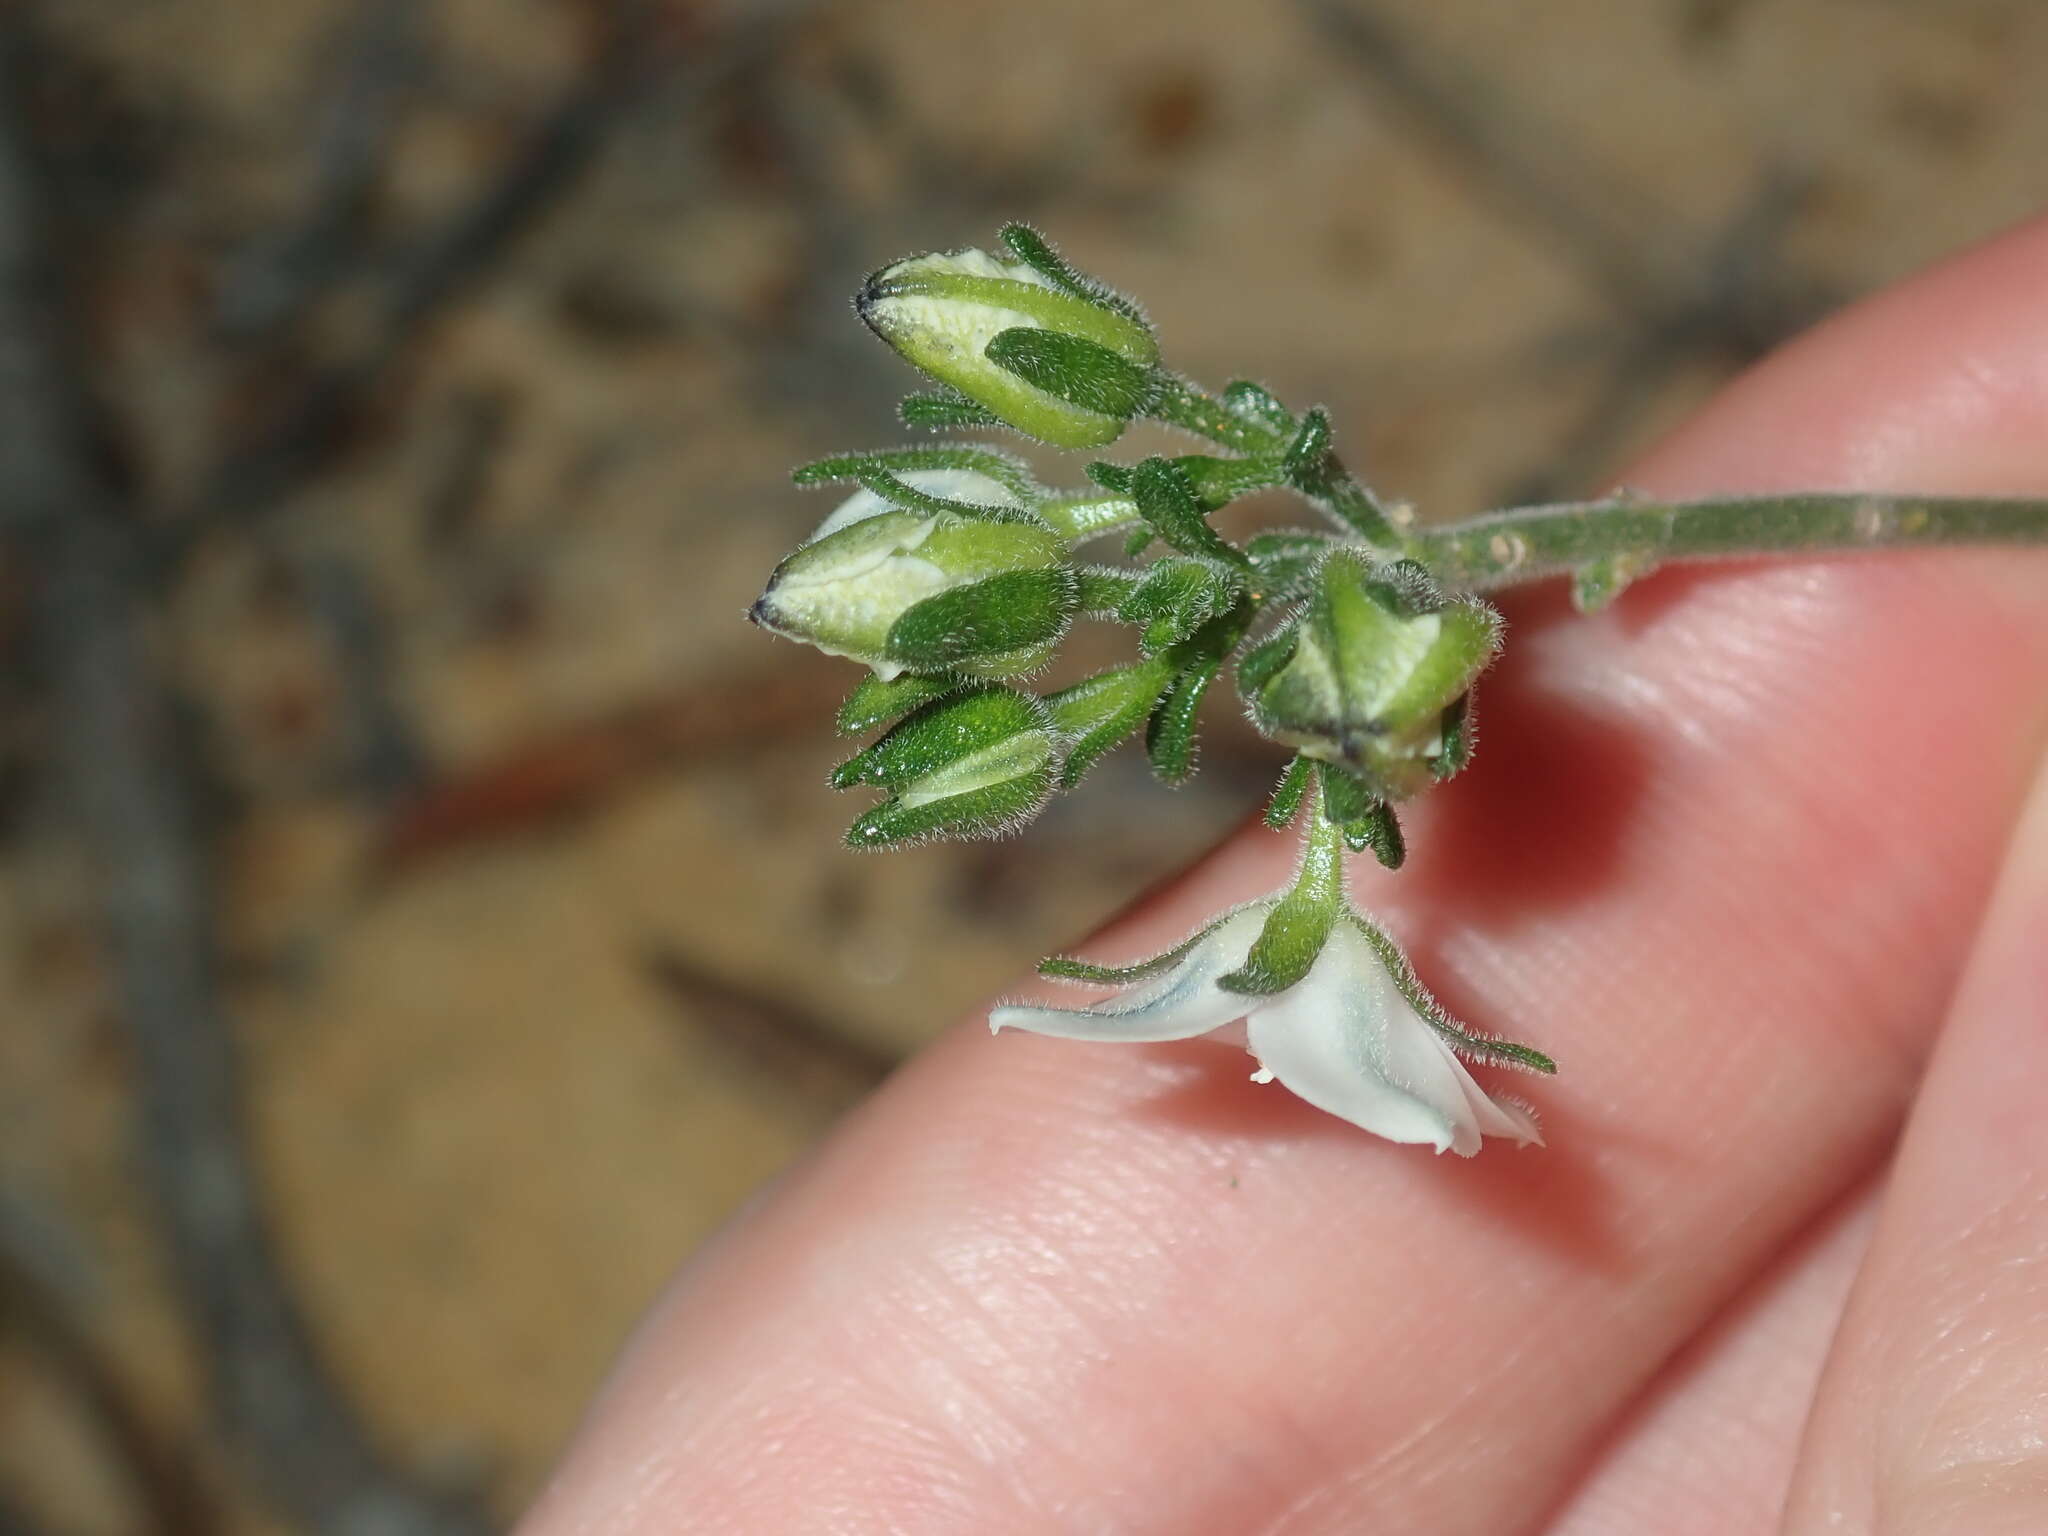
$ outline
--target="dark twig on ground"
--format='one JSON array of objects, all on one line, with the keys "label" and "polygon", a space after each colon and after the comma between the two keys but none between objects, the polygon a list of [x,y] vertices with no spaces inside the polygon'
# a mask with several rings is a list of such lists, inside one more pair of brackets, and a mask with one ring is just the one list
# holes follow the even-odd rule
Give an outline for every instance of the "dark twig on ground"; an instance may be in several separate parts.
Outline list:
[{"label": "dark twig on ground", "polygon": [[316,1353],[304,1320],[277,1267],[245,1148],[235,1046],[218,990],[207,860],[194,828],[188,772],[168,729],[169,702],[144,638],[149,594],[139,528],[103,458],[63,323],[65,297],[23,93],[28,40],[17,23],[0,30],[0,422],[9,423],[0,468],[0,521],[34,568],[34,637],[57,734],[59,769],[101,877],[102,918],[140,1101],[141,1154],[181,1287],[204,1344],[216,1416],[270,1499],[295,1522],[324,1536],[450,1536],[482,1529],[477,1521],[445,1509],[384,1466]]},{"label": "dark twig on ground", "polygon": [[[0,1333],[15,1332],[60,1381],[115,1465],[145,1520],[145,1529],[157,1536],[203,1536],[217,1525],[184,1447],[168,1438],[141,1408],[122,1371],[90,1335],[72,1304],[36,1261],[39,1255],[25,1251],[39,1236],[3,1219],[11,1207],[0,1201]],[[0,1534],[10,1529],[0,1516]]]},{"label": "dark twig on ground", "polygon": [[718,1045],[785,1090],[836,1114],[859,1100],[900,1064],[897,1055],[862,1041],[809,1010],[712,972],[675,948],[653,944],[642,953],[645,972]]},{"label": "dark twig on ground", "polygon": [[295,222],[255,240],[230,263],[215,297],[215,320],[221,332],[239,341],[253,341],[292,323],[350,267],[359,254],[359,227],[369,205],[415,64],[416,0],[371,0],[351,21],[354,36],[318,130],[305,206]]},{"label": "dark twig on ground", "polygon": [[350,420],[442,309],[495,265],[590,167],[611,128],[657,60],[641,45],[646,34],[643,6],[635,0],[609,0],[609,24],[589,63],[485,187],[396,265],[365,338],[352,355],[321,368],[267,426],[227,452],[204,484],[185,530],[187,536],[218,521],[260,516],[324,462]]},{"label": "dark twig on ground", "polygon": [[1838,299],[1832,286],[1785,263],[1782,244],[1808,192],[1804,179],[1778,171],[1766,173],[1753,200],[1721,229],[1703,235],[1685,228],[1675,213],[1572,149],[1553,127],[1537,126],[1518,113],[1509,92],[1407,36],[1364,0],[1297,0],[1304,11],[1387,103],[1461,167],[1475,196],[1500,208],[1517,228],[1545,240],[1586,273],[1597,293],[1622,311],[1631,341],[1613,350],[1607,378],[1544,472],[1508,489],[1511,500],[1537,500],[1580,488],[1604,471],[1660,388],[1685,367],[1704,360],[1733,369],[1752,361],[1818,317]]}]

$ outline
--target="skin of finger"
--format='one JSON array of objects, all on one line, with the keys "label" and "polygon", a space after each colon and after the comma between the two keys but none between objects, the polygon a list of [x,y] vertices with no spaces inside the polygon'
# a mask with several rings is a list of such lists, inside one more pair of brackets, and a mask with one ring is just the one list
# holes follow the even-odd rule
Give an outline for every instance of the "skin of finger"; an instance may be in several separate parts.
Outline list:
[{"label": "skin of finger", "polygon": [[1796,1243],[1669,1362],[1595,1455],[1591,1469],[1545,1528],[1546,1536],[1767,1536],[1778,1529],[1801,1435],[1832,1337],[1870,1238],[1877,1190],[1869,1185],[1856,1193]]},{"label": "skin of finger", "polygon": [[[1512,1531],[1535,1523],[1658,1366],[1886,1148],[1983,898],[2039,737],[2048,629],[2038,560],[1975,552],[1666,574],[1596,620],[1571,620],[1553,592],[1515,606],[1510,654],[1486,689],[1479,766],[1415,818],[1411,869],[1360,883],[1457,1011],[1556,1051],[1564,1073],[1528,1087],[1548,1116],[1550,1149],[1455,1162],[1381,1144],[1243,1079],[1244,1059],[1207,1048],[1109,1048],[961,1031],[899,1077],[669,1300],[644,1331],[527,1527],[529,1536],[584,1530]],[[1753,377],[1635,478],[1669,494],[1819,484],[2024,491],[2043,484],[2035,427],[2048,389],[2048,314],[2027,310],[2048,271],[2048,230],[2031,229],[1827,329]],[[1235,842],[1096,946],[1109,957],[1145,951],[1284,876],[1293,854],[1277,837]]]},{"label": "skin of finger", "polygon": [[2048,1529],[2048,1117],[2041,1108],[2048,1075],[2048,777],[2044,775],[2012,854],[1902,1146],[1876,1236],[1828,1366],[1787,1512],[1789,1536],[1848,1530],[1891,1536],[2035,1536]]}]

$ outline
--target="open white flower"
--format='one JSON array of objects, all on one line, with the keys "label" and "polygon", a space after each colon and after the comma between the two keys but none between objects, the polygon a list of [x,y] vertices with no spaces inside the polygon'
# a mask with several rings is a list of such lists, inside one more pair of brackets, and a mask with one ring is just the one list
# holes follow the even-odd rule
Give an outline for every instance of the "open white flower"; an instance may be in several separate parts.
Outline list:
[{"label": "open white flower", "polygon": [[1549,1060],[1533,1050],[1472,1035],[1455,1024],[1422,988],[1392,939],[1347,906],[1305,976],[1285,989],[1261,996],[1228,989],[1222,982],[1242,967],[1280,897],[1236,909],[1172,952],[1121,970],[1069,965],[1061,969],[1074,979],[1123,982],[1126,990],[1100,1003],[1072,1009],[1015,1003],[992,1010],[990,1029],[1019,1028],[1057,1037],[1095,1041],[1160,1042],[1212,1034],[1242,1019],[1245,1028],[1220,1036],[1227,1043],[1241,1043],[1259,1063],[1254,1081],[1276,1081],[1313,1105],[1389,1140],[1472,1156],[1487,1136],[1510,1137],[1519,1144],[1542,1143],[1535,1116],[1518,1102],[1491,1097],[1478,1086],[1456,1053],[1550,1071]]}]

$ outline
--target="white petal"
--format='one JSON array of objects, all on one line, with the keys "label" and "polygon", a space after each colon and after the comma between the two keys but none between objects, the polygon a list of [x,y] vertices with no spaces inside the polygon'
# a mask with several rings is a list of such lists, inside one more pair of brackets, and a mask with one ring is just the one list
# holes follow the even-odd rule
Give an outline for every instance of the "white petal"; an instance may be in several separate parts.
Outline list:
[{"label": "white petal", "polygon": [[1256,904],[1226,918],[1171,969],[1139,982],[1100,1004],[1070,1009],[1034,1004],[1007,1004],[990,1011],[991,1031],[1012,1027],[1061,1038],[1132,1043],[1172,1041],[1202,1035],[1241,1018],[1258,1000],[1216,987],[1216,979],[1239,967],[1265,919],[1267,904]]},{"label": "white petal", "polygon": [[1522,1111],[1493,1103],[1480,1089],[1434,1028],[1412,1008],[1366,940],[1347,924],[1339,925],[1308,978],[1250,1016],[1248,1034],[1251,1051],[1287,1088],[1314,1105],[1388,1139],[1470,1156],[1479,1149],[1483,1134],[1509,1135],[1520,1141],[1535,1140],[1533,1121]]}]

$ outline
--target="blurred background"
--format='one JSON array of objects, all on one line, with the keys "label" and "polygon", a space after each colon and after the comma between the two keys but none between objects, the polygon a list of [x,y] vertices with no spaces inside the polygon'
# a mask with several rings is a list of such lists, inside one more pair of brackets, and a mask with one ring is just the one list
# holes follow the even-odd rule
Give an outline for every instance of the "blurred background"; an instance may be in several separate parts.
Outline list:
[{"label": "blurred background", "polygon": [[1354,463],[1434,516],[1590,487],[1731,372],[1825,310],[2031,212],[2048,162],[2048,11],[2033,0],[1131,0],[644,0],[41,0],[0,14],[0,1533],[452,1532],[500,1527],[533,1492],[630,1323],[693,1246],[923,1039],[1184,862],[1249,808],[1278,765],[1217,706],[1201,776],[1171,797],[1120,756],[1016,842],[862,857],[837,846],[858,805],[826,791],[831,711],[855,673],[740,622],[769,567],[832,503],[788,488],[793,461],[903,439],[892,404],[914,381],[854,320],[846,300],[865,272],[907,251],[987,242],[1006,217],[1038,221],[1076,261],[1147,301],[1175,364],[1211,382],[1250,372],[1296,404],[1330,404]]}]

